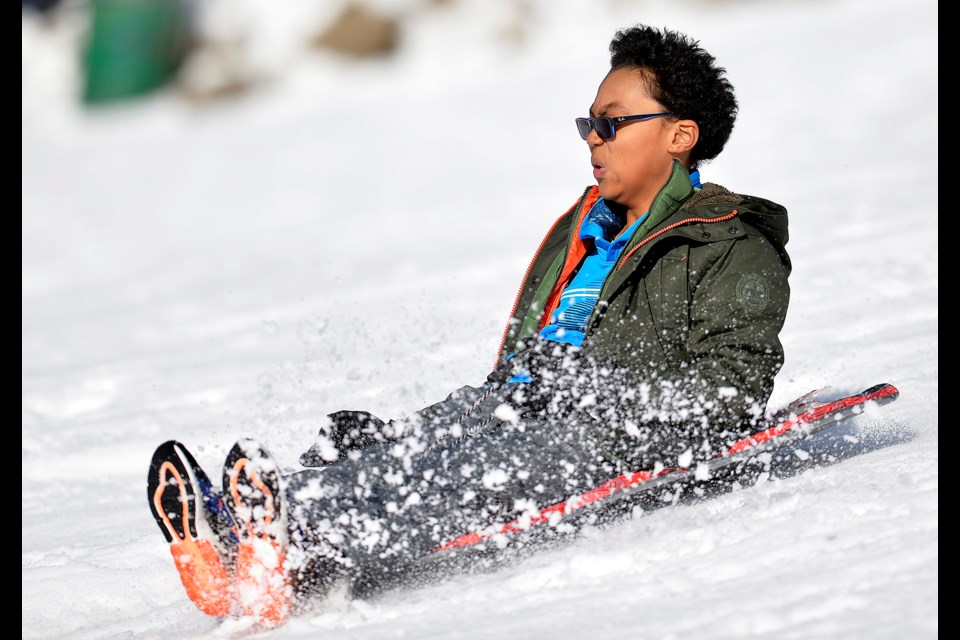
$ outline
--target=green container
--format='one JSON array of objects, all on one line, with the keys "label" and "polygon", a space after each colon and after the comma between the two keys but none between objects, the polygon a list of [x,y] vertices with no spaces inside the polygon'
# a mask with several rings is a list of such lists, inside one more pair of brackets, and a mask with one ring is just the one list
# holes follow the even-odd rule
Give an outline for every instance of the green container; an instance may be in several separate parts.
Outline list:
[{"label": "green container", "polygon": [[182,0],[90,0],[91,19],[88,41],[84,56],[84,77],[83,100],[88,105],[143,95],[167,84],[175,74],[185,57],[189,40],[189,24],[186,9]]}]

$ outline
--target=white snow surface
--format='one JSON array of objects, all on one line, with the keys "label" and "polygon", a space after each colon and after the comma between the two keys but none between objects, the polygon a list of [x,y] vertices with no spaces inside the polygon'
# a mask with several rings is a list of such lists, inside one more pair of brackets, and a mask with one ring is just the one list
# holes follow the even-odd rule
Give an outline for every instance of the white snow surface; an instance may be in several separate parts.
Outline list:
[{"label": "white snow surface", "polygon": [[[901,389],[898,402],[856,419],[847,438],[865,445],[846,458],[697,503],[664,507],[498,570],[362,600],[338,599],[261,637],[362,639],[753,638],[937,638],[938,630],[938,4],[930,0],[503,2],[377,2],[403,17],[401,49],[388,60],[355,62],[307,48],[305,33],[332,8],[316,2],[239,3],[263,81],[236,99],[193,105],[171,90],[95,110],[76,100],[83,3],[71,2],[59,24],[23,17],[22,134],[22,638],[41,639],[220,638],[236,630],[200,613],[186,597],[146,499],[146,471],[153,449],[167,438],[185,442],[215,478],[231,443],[244,436],[258,437],[285,468],[294,468],[328,412],[350,408],[398,418],[488,374],[523,271],[546,230],[592,180],[588,155],[572,121],[586,111],[608,66],[607,44],[616,29],[639,21],[693,34],[726,67],[742,104],[739,122],[723,155],[703,168],[703,179],[782,203],[791,211],[792,305],[782,335],[787,355],[771,406],[823,385],[853,391],[886,381]],[[503,36],[517,19],[526,26],[519,40]]]}]

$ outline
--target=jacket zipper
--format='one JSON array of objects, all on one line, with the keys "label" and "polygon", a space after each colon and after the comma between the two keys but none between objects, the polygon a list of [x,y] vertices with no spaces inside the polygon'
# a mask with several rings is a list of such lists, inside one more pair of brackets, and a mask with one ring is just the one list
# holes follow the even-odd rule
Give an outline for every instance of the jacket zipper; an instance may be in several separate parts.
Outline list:
[{"label": "jacket zipper", "polygon": [[[514,318],[517,312],[518,306],[531,271],[533,266],[536,262],[546,242],[553,232],[560,221],[566,214],[555,221],[543,238],[537,250],[530,261],[522,278],[520,287],[516,295],[512,310],[508,318],[507,324],[501,339],[497,354],[497,359],[494,365],[495,370],[499,364],[500,360],[511,326],[510,319]],[[569,211],[575,219],[592,187],[588,186],[584,191],[577,203]],[[568,235],[564,251],[568,251],[573,230]]]},{"label": "jacket zipper", "polygon": [[622,257],[616,271],[619,271],[625,265],[630,256],[643,246],[654,239],[667,232],[678,227],[691,223],[718,223],[726,221],[738,215],[738,210],[733,210],[732,212],[723,216],[716,218],[690,218],[676,222],[650,235],[642,240]]}]

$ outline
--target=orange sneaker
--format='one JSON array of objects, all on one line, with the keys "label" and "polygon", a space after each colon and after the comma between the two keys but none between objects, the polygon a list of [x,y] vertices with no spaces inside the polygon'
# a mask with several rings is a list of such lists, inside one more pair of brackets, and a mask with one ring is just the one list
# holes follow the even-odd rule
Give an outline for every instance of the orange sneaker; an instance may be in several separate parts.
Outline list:
[{"label": "orange sneaker", "polygon": [[170,550],[187,595],[202,612],[215,617],[224,617],[232,612],[235,600],[230,571],[231,544],[229,538],[229,515],[206,475],[193,457],[181,443],[168,440],[157,448],[152,458],[148,474],[147,497],[153,515],[170,545]]},{"label": "orange sneaker", "polygon": [[228,454],[223,471],[223,487],[226,504],[235,525],[234,532],[238,540],[236,563],[235,587],[240,607],[240,614],[252,617],[258,624],[270,627],[282,626],[291,614],[293,603],[293,593],[287,561],[288,532],[284,490],[280,469],[264,448],[254,440],[245,439],[236,443]]}]

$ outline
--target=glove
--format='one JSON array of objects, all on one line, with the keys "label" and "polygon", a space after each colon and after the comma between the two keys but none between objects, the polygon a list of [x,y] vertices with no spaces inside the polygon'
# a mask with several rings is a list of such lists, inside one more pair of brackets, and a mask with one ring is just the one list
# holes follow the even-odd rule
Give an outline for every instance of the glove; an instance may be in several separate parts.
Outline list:
[{"label": "glove", "polygon": [[299,459],[301,465],[307,467],[324,467],[336,461],[344,459],[349,451],[362,449],[392,439],[385,422],[370,413],[359,411],[340,411],[328,415],[330,422],[320,430],[317,440]]},{"label": "glove", "polygon": [[554,411],[562,411],[565,405],[571,398],[570,388],[578,378],[581,358],[579,348],[572,345],[547,341],[539,341],[534,345],[510,357],[488,376],[487,382],[495,385],[516,384],[516,389],[511,396],[513,406],[525,414],[532,412],[545,412],[548,408]]}]

